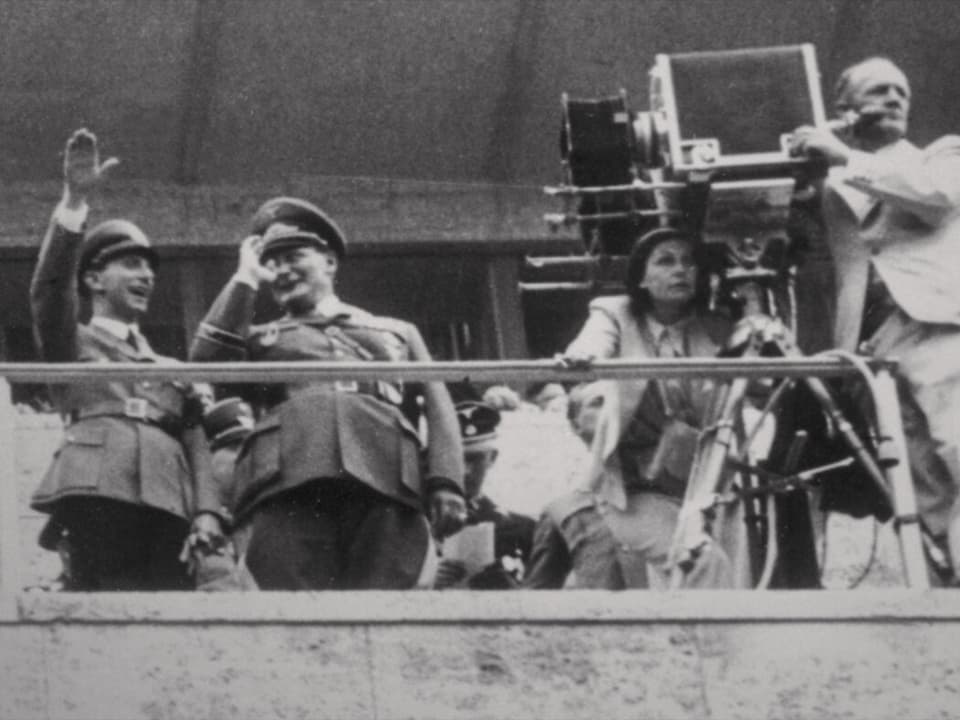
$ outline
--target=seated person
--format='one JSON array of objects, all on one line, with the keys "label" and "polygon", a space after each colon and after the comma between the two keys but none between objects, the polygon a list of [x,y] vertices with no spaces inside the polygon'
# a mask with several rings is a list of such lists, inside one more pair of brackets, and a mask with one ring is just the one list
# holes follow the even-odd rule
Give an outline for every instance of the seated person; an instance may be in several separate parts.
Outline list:
[{"label": "seated person", "polygon": [[[575,587],[603,589],[667,587],[669,569],[666,564],[700,427],[710,399],[713,384],[705,380],[642,380],[606,382],[573,391],[568,412],[578,434],[591,444],[592,465],[583,487],[548,504],[538,524],[525,588],[561,588],[573,570]],[[663,228],[649,233],[636,242],[627,265],[627,294],[593,299],[586,324],[561,359],[567,366],[588,365],[594,358],[633,358],[714,356],[729,333],[729,322],[702,309],[706,293],[705,277],[700,271],[694,240],[678,230]],[[722,587],[731,585],[730,562],[720,547],[709,541],[684,579],[684,587]],[[598,413],[592,430],[587,428],[590,413]]]},{"label": "seated person", "polygon": [[[238,397],[230,397],[216,402],[211,389],[202,419],[202,424],[210,446],[212,474],[221,504],[220,512],[223,517],[233,520],[229,510],[234,505],[235,487],[234,472],[236,461],[244,441],[250,434],[254,425],[253,411],[250,405]],[[258,588],[242,560],[249,534],[248,523],[239,528],[235,526],[231,527],[230,543],[214,552],[193,552],[190,560],[193,565],[198,589],[208,591],[251,590]],[[239,555],[241,562],[236,562]]]},{"label": "seated person", "polygon": [[228,513],[234,502],[234,467],[243,442],[250,434],[254,426],[254,418],[251,406],[238,397],[231,397],[208,404],[203,416],[203,426],[210,444],[211,458],[214,480],[216,484],[224,513]]},{"label": "seated person", "polygon": [[601,380],[588,383],[582,383],[572,388],[568,394],[567,419],[571,429],[578,438],[589,448],[592,444],[595,433],[600,412],[603,406],[604,392],[605,385]]},{"label": "seated person", "polygon": [[493,523],[493,550],[494,562],[468,579],[466,564],[453,558],[442,558],[438,568],[435,588],[440,589],[457,586],[475,589],[508,589],[517,586],[530,555],[535,524],[533,518],[500,510],[494,502],[482,492],[488,472],[498,458],[497,428],[501,420],[500,413],[489,405],[476,401],[457,402],[456,410],[460,425],[464,451],[465,475],[464,483],[467,500],[467,527],[476,526],[482,523]]}]

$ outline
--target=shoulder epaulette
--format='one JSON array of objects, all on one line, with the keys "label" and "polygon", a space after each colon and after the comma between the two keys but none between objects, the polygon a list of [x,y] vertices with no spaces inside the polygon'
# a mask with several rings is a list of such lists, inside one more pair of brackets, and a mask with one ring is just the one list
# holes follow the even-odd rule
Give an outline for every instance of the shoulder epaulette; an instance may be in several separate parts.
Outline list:
[{"label": "shoulder epaulette", "polygon": [[364,312],[362,315],[351,315],[348,325],[353,327],[391,333],[402,340],[406,339],[406,330],[409,324],[405,321],[391,317],[379,316]]}]

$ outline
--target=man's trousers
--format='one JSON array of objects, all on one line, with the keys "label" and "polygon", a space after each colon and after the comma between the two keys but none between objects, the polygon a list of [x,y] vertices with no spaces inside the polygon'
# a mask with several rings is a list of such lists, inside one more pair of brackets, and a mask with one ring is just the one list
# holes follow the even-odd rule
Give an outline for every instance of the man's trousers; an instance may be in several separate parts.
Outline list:
[{"label": "man's trousers", "polygon": [[420,511],[389,498],[354,479],[320,479],[282,493],[256,507],[252,513],[249,543],[246,550],[246,565],[262,590],[409,589],[416,586],[431,546],[428,522]]}]

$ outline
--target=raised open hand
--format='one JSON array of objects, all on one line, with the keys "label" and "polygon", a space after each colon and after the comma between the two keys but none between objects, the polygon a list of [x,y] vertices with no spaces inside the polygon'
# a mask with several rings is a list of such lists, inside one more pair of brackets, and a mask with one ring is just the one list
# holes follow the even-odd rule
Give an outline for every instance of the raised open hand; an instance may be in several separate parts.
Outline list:
[{"label": "raised open hand", "polygon": [[64,173],[65,193],[69,204],[75,205],[85,201],[87,197],[102,181],[108,171],[120,162],[116,157],[109,158],[102,163],[100,162],[96,136],[85,128],[81,128],[73,133],[67,142],[64,154]]}]

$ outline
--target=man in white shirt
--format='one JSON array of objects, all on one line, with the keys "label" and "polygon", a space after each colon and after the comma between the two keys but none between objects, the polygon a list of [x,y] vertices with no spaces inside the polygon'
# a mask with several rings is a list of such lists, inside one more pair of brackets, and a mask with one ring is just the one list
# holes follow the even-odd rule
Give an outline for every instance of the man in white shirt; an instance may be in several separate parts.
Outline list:
[{"label": "man in white shirt", "polygon": [[[64,441],[31,501],[33,507],[52,516],[40,539],[43,546],[60,551],[64,561],[64,581],[67,590],[172,590],[193,587],[180,553],[192,527],[194,544],[213,547],[222,541],[217,493],[210,474],[209,451],[199,423],[199,408],[193,410],[189,386],[178,382],[88,382],[52,386],[51,394],[66,423]],[[30,289],[34,330],[43,361],[54,362],[175,362],[156,354],[138,328],[153,292],[157,257],[143,231],[126,220],[107,220],[84,235],[89,198],[115,160],[100,163],[95,136],[82,129],[68,139],[64,162],[64,196],[54,213],[42,244]],[[88,324],[79,323],[79,295],[89,299],[93,316]]]},{"label": "man in white shirt", "polygon": [[921,519],[927,531],[943,548],[949,545],[954,579],[960,572],[960,528],[957,505],[960,470],[960,283],[956,274],[960,264],[960,136],[945,136],[922,149],[906,140],[911,95],[905,73],[887,59],[874,57],[852,66],[842,73],[835,90],[836,109],[842,113],[854,112],[855,122],[838,136],[826,128],[800,127],[794,134],[795,151],[825,157],[831,167],[822,198],[828,241],[836,267],[837,299],[834,346],[899,361],[901,400],[910,461]]}]

